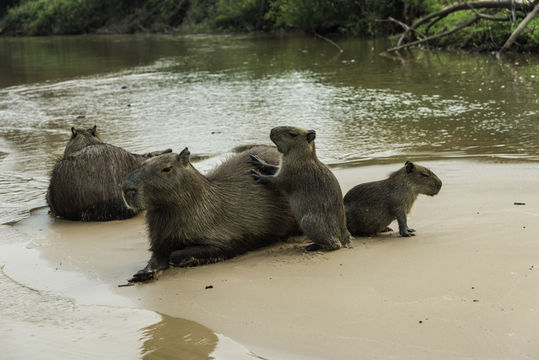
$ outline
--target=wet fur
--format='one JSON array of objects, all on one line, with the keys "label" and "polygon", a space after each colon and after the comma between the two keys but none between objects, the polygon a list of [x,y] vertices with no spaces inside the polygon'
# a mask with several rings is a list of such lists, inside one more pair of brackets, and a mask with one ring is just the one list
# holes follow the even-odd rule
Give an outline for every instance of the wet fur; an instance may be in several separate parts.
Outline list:
[{"label": "wet fur", "polygon": [[423,194],[434,196],[441,188],[442,182],[432,171],[422,166],[407,162],[405,166],[391,174],[387,179],[360,184],[351,189],[344,197],[344,203],[346,211],[347,226],[352,235],[366,236],[383,232],[392,221],[398,220],[399,226],[399,232],[401,236],[411,236],[412,229],[408,228],[406,216],[410,211],[418,195]]},{"label": "wet fur", "polygon": [[286,199],[279,191],[254,183],[249,172],[254,168],[249,162],[249,154],[254,153],[271,163],[278,163],[279,155],[274,147],[255,147],[249,150],[230,157],[219,166],[205,176],[196,170],[189,161],[187,149],[179,155],[170,153],[145,162],[143,166],[129,175],[123,185],[126,202],[131,206],[146,208],[146,221],[150,239],[150,248],[152,255],[147,267],[135,275],[132,281],[144,281],[155,277],[156,272],[168,268],[169,262],[176,266],[189,266],[217,262],[265,245],[298,232],[298,227],[291,213]]},{"label": "wet fur", "polygon": [[127,208],[122,199],[120,184],[127,174],[139,166],[153,154],[144,155],[134,154],[114,145],[103,143],[98,136],[95,127],[87,130],[80,130],[72,129],[72,136],[65,149],[63,157],[58,160],[52,169],[46,199],[52,214],[56,216],[71,220],[94,221],[102,221],[124,219],[134,216],[137,212]]}]

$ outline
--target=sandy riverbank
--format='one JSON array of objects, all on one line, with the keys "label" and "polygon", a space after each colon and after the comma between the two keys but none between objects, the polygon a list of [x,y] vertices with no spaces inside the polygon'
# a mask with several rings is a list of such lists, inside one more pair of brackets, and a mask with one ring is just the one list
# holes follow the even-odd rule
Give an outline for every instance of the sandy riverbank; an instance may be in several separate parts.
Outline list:
[{"label": "sandy riverbank", "polygon": [[[467,161],[424,162],[443,180],[443,188],[437,197],[420,196],[409,217],[409,225],[417,230],[417,237],[401,238],[396,234],[354,239],[352,248],[329,253],[306,253],[303,249],[305,239],[300,237],[217,264],[193,268],[168,270],[154,283],[120,288],[116,287],[145,264],[147,243],[142,217],[120,222],[85,224],[52,219],[42,210],[16,225],[0,229],[9,239],[1,250],[0,265],[5,264],[0,283],[10,291],[1,296],[2,303],[14,306],[13,298],[38,296],[10,314],[2,309],[2,322],[20,330],[17,336],[8,337],[11,359],[19,347],[31,355],[33,345],[27,341],[25,329],[31,332],[33,302],[52,301],[46,309],[47,319],[65,318],[64,308],[48,298],[68,299],[85,314],[74,319],[73,326],[83,336],[96,333],[95,328],[86,328],[85,320],[103,316],[103,307],[116,310],[104,322],[110,341],[102,341],[102,347],[118,353],[114,338],[120,335],[136,341],[121,343],[127,348],[139,347],[138,352],[172,357],[182,352],[182,359],[230,359],[260,357],[268,359],[375,359],[463,359],[526,359],[539,357],[537,326],[539,319],[539,165],[532,163],[497,164]],[[357,183],[383,178],[400,164],[334,170],[345,192]],[[84,358],[77,342],[62,343],[75,358]],[[39,291],[26,293],[7,278]],[[121,334],[113,324],[118,321],[126,321]],[[49,331],[50,340],[54,343],[54,331]],[[154,312],[165,315],[156,320]],[[219,344],[228,344],[216,352]],[[188,334],[195,340],[185,341]]]}]

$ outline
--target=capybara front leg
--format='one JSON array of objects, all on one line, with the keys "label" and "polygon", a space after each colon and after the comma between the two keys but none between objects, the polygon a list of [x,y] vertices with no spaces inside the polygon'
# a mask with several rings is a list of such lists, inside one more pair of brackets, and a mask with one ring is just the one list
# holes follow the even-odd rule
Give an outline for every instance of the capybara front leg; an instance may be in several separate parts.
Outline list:
[{"label": "capybara front leg", "polygon": [[158,256],[154,254],[148,262],[145,268],[141,269],[136,273],[133,276],[129,281],[131,283],[142,282],[152,280],[157,278],[160,272],[168,268],[169,264],[167,258],[162,256]]},{"label": "capybara front leg", "polygon": [[408,228],[407,223],[407,219],[405,214],[401,214],[397,219],[399,227],[399,232],[402,237],[407,237],[414,236],[416,235],[412,232],[416,231]]},{"label": "capybara front leg", "polygon": [[263,173],[267,175],[273,175],[280,169],[278,168],[280,167],[269,164],[264,161],[259,157],[251,154],[250,156],[250,160],[249,162],[254,165]]},{"label": "capybara front leg", "polygon": [[300,225],[305,235],[315,243],[306,247],[306,251],[327,250],[335,250],[341,248],[341,241],[332,233],[331,228],[326,225],[318,216],[313,216],[311,213],[303,217],[300,222]]},{"label": "capybara front leg", "polygon": [[169,265],[177,267],[184,267],[195,266],[204,264],[217,262],[226,258],[226,252],[219,248],[211,246],[199,245],[195,246],[191,246],[171,252],[169,259]]}]

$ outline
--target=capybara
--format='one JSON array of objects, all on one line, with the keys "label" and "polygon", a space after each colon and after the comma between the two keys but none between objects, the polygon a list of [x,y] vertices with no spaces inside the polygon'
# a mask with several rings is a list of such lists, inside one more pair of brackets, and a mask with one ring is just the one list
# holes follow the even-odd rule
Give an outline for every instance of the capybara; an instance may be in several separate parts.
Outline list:
[{"label": "capybara", "polygon": [[63,157],[56,162],[52,170],[46,198],[52,214],[56,216],[71,220],[94,221],[104,221],[130,218],[139,212],[127,208],[122,199],[120,183],[130,172],[139,166],[150,157],[172,151],[169,149],[141,155],[131,153],[119,147],[102,142],[98,135],[95,126],[87,130],[71,128],[71,137],[65,149]]},{"label": "capybara", "polygon": [[341,189],[337,180],[331,171],[317,158],[315,148],[315,141],[316,134],[314,130],[306,130],[294,127],[282,126],[271,129],[270,138],[276,145],[282,155],[279,167],[268,164],[254,154],[251,158],[252,163],[258,166],[260,171],[253,170],[252,174],[257,182],[271,185],[283,191],[288,198],[291,209],[301,229],[314,243],[306,247],[310,251],[321,249],[332,250],[337,249],[350,242],[350,234],[347,229]]},{"label": "capybara", "polygon": [[283,193],[275,189],[257,184],[252,180],[250,173],[253,166],[249,161],[249,154],[252,153],[271,163],[278,163],[279,155],[275,147],[259,146],[232,156],[205,176],[195,169],[190,162],[190,151],[186,148],[179,154],[168,154],[147,160],[142,166],[131,173],[122,184],[124,199],[130,208],[136,210],[145,208],[150,247],[152,255],[146,267],[135,274],[129,282],[140,282],[156,278],[161,271],[173,266],[191,266],[216,262],[268,244],[300,232]]},{"label": "capybara", "polygon": [[348,229],[353,235],[366,236],[381,232],[392,231],[388,226],[395,218],[398,222],[400,235],[404,237],[413,236],[415,230],[407,227],[407,215],[411,209],[414,202],[419,194],[434,196],[440,191],[442,184],[441,180],[430,170],[406,160],[405,166],[391,174],[387,179],[360,184],[354,187],[345,195],[344,200]]}]

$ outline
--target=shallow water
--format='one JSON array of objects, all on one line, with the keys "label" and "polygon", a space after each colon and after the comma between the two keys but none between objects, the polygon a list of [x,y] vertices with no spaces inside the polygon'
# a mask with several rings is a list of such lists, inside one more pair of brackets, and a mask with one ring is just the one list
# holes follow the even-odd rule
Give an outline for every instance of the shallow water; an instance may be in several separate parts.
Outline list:
[{"label": "shallow water", "polygon": [[[489,55],[419,51],[415,50],[398,56],[380,55],[390,45],[387,41],[342,40],[343,54],[322,40],[302,36],[280,37],[234,35],[208,36],[129,35],[29,38],[0,38],[0,224],[14,224],[28,217],[31,209],[44,206],[48,173],[68,140],[70,126],[91,128],[96,123],[103,140],[138,153],[171,147],[177,152],[187,145],[193,154],[218,155],[195,165],[205,171],[238,145],[269,142],[268,133],[273,126],[288,124],[317,130],[317,152],[322,161],[336,166],[451,158],[475,158],[498,161],[514,160],[535,163],[539,160],[539,57],[535,55],[510,56],[501,61]],[[61,336],[61,329],[72,328],[106,342],[107,337],[85,316],[86,306],[97,306],[98,299],[81,306],[81,299],[72,300],[74,283],[86,284],[109,301],[113,297],[99,279],[79,279],[76,268],[58,278],[64,288],[45,289],[43,284],[32,287],[32,268],[25,278],[24,266],[16,267],[8,255],[18,253],[27,264],[35,262],[24,234],[11,225],[1,225],[3,253],[0,264],[7,263],[6,273],[0,273],[1,305],[2,339],[14,339],[31,329],[36,329],[36,336],[50,334],[50,341]],[[202,326],[140,310],[126,310],[121,297],[103,317],[113,322],[129,317],[136,319],[125,329],[114,331],[127,339],[125,346],[136,354],[147,354],[139,347],[160,348],[158,336],[146,338],[148,334],[195,326],[200,332],[206,358],[218,344],[227,344],[226,338]],[[59,220],[50,219],[41,209],[37,218],[45,223],[30,225],[53,230]],[[234,355],[254,357],[236,343]],[[76,320],[67,320],[68,316],[50,320],[69,309]],[[37,301],[42,301],[44,312],[30,305]],[[83,347],[93,341],[91,337],[78,343]],[[54,271],[50,263],[38,271]]]},{"label": "shallow water", "polygon": [[[2,242],[0,242],[0,345],[2,349],[2,359],[38,358],[43,359],[88,359],[103,358],[128,359],[160,359],[175,358],[188,360],[211,359],[257,359],[258,357],[242,345],[224,335],[195,322],[147,310],[140,303],[141,299],[127,296],[126,289],[116,287],[147,260],[145,236],[136,237],[145,228],[142,217],[121,221],[102,223],[73,222],[54,219],[48,215],[45,207],[32,212],[31,216],[13,225],[1,225]],[[114,254],[113,260],[104,254]]]}]

